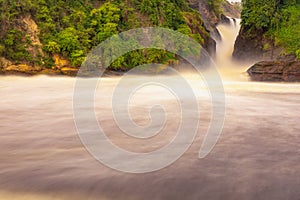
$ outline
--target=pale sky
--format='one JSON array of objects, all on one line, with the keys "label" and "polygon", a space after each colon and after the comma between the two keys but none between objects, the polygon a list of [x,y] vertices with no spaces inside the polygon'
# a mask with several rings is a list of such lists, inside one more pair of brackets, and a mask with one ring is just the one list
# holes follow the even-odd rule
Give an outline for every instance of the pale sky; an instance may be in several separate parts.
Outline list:
[{"label": "pale sky", "polygon": [[241,0],[228,0],[226,1],[233,2],[241,2]]}]

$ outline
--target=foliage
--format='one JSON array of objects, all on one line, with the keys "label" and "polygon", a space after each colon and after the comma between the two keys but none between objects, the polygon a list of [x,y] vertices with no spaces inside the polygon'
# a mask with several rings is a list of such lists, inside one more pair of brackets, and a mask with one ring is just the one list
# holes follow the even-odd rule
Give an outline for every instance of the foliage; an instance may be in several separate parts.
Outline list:
[{"label": "foliage", "polygon": [[99,43],[103,41],[112,35],[118,33],[117,27],[120,20],[121,12],[120,8],[118,8],[116,4],[110,3],[104,3],[100,8],[92,10],[90,15],[91,19],[91,24],[90,24],[94,29],[96,33],[97,41]]},{"label": "foliage", "polygon": [[263,34],[267,37],[274,41],[275,44],[279,44],[286,48],[288,52],[296,54],[296,51],[300,49],[300,0],[242,0],[243,7],[242,14],[242,26],[250,32],[256,33],[259,32]]},{"label": "foliage", "polygon": [[4,45],[0,44],[0,54],[2,54],[5,50],[5,49]]},{"label": "foliage", "polygon": [[180,8],[179,5],[183,6],[183,8],[187,9],[187,7],[184,1],[177,1],[167,0],[163,1],[159,0],[142,0],[137,6],[138,10],[142,12],[140,13],[146,14],[149,16],[151,20],[154,25],[162,25],[162,26],[171,28],[176,29],[182,24],[184,23],[184,21],[183,17],[180,12]]},{"label": "foliage", "polygon": [[[202,35],[208,33],[204,30],[198,30],[197,26],[204,26],[195,22],[202,22],[200,15],[195,11],[189,8],[185,0],[103,0],[99,2],[98,0],[34,0],[0,0],[0,39],[0,55],[16,62],[29,62],[35,64],[44,64],[47,68],[53,63],[52,56],[58,53],[68,58],[73,66],[79,67],[90,50],[97,45],[113,35],[133,28],[155,26],[167,27],[188,35],[194,38],[203,45],[204,41]],[[157,62],[166,63],[175,59],[174,55],[163,50],[151,49],[130,52],[111,63],[110,67],[117,70],[127,70],[137,65],[153,62]],[[39,28],[39,38],[42,44],[43,55],[33,53],[30,51],[34,45],[27,33],[21,26],[22,19],[29,16],[36,22]],[[109,47],[105,53],[109,54],[110,50]],[[216,2],[221,2],[221,0],[217,0]],[[189,21],[193,21],[192,25]],[[118,46],[116,43],[116,50]]]},{"label": "foliage", "polygon": [[17,62],[22,61],[27,59],[30,63],[32,60],[32,56],[26,51],[27,46],[20,43],[18,42],[23,40],[23,35],[21,31],[16,30],[12,29],[6,33],[5,38],[3,41],[4,43],[3,49],[6,49],[2,53],[6,58],[14,60]]},{"label": "foliage", "polygon": [[277,30],[275,34],[278,39],[278,42],[286,47],[288,52],[290,53],[294,53],[296,54],[298,58],[300,58],[299,54],[300,50],[300,5],[298,6],[290,6],[284,9],[284,12],[288,12],[290,16],[289,15],[289,20],[282,22],[281,28]]},{"label": "foliage", "polygon": [[300,60],[300,48],[299,50],[296,50],[296,53],[295,51],[297,59]]},{"label": "foliage", "polygon": [[44,50],[45,51],[51,54],[58,53],[60,52],[60,48],[59,44],[55,43],[57,42],[49,41],[48,44],[45,45]]}]

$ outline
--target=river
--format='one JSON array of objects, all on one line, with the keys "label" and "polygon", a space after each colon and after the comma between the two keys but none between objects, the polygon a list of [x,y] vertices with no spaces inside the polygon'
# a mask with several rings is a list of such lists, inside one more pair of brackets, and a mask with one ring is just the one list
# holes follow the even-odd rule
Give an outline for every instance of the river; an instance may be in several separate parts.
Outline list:
[{"label": "river", "polygon": [[[226,97],[226,113],[224,127],[218,142],[209,155],[202,159],[198,159],[198,153],[211,117],[211,108],[208,91],[199,81],[197,77],[189,74],[185,76],[194,89],[200,109],[201,119],[195,140],[189,149],[181,158],[171,165],[155,172],[140,174],[123,173],[109,168],[94,159],[83,146],[78,136],[74,122],[72,106],[75,79],[67,77],[49,77],[45,76],[29,77],[6,76],[0,77],[0,199],[34,200],[63,199],[132,200],[139,199],[164,200],[235,199],[239,200],[256,199],[282,199],[297,200],[300,196],[300,127],[299,123],[300,103],[300,85],[296,83],[268,83],[250,82],[244,72],[247,64],[237,64],[230,61],[234,41],[239,29],[238,25],[218,25],[224,42],[218,42],[216,63],[223,79]],[[132,116],[139,125],[147,124],[149,119],[144,110],[157,101],[165,105],[168,119],[164,135],[152,138],[150,142],[132,139],[126,136],[122,136],[112,117],[110,99],[113,89],[121,78],[107,77],[102,80],[102,90],[97,99],[96,114],[112,140],[117,144],[132,151],[143,152],[159,148],[172,138],[172,134],[178,127],[178,107],[172,95],[165,93],[157,86],[149,88],[137,95],[137,100],[132,111]],[[145,77],[131,77],[136,80]]]}]

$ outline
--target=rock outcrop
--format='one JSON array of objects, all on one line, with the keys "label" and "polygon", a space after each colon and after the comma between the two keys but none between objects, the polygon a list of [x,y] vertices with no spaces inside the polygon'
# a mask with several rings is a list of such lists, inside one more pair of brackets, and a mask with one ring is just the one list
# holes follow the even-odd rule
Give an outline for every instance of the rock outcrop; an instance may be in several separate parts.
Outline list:
[{"label": "rock outcrop", "polygon": [[78,72],[78,69],[74,68],[66,67],[62,68],[60,70],[63,75],[72,76],[76,76]]},{"label": "rock outcrop", "polygon": [[235,60],[242,61],[260,61],[265,60],[263,61],[281,60],[285,60],[285,56],[282,56],[282,53],[286,51],[283,47],[278,45],[276,46],[273,41],[263,36],[265,32],[255,31],[257,32],[247,30],[246,31],[244,27],[242,27],[238,36],[235,42],[233,57]]},{"label": "rock outcrop", "polygon": [[248,30],[246,30],[242,27],[237,38],[235,42],[233,54],[233,59],[240,61],[244,61],[245,62],[254,60],[259,61],[263,59],[263,42],[262,34],[264,33],[253,33]]},{"label": "rock outcrop", "polygon": [[224,1],[224,3],[222,5],[223,14],[226,16],[233,18],[238,18],[242,17],[240,16],[241,10],[241,4],[238,2],[237,2],[233,4],[229,3],[228,1]]},{"label": "rock outcrop", "polygon": [[[34,75],[38,74],[61,75],[75,76],[80,65],[74,66],[76,62],[70,62],[73,51],[67,52],[61,52],[66,50],[61,50],[58,43],[55,50],[48,49],[49,45],[43,42],[47,42],[52,33],[50,30],[46,38],[45,31],[39,29],[46,27],[40,25],[44,23],[44,18],[37,14],[34,10],[39,8],[41,4],[35,4],[36,7],[32,10],[24,8],[28,6],[22,4],[19,11],[10,19],[3,18],[0,27],[0,38],[6,39],[6,42],[0,42],[0,74],[11,74]],[[238,12],[235,7],[226,1],[221,4],[212,5],[212,3],[206,0],[186,0],[189,6],[196,11],[188,11],[188,9],[181,10],[185,20],[185,24],[189,26],[192,34],[199,34],[201,37],[199,41],[205,50],[213,57],[216,52],[216,44],[215,40],[221,39],[216,27],[217,23],[231,22],[226,16],[233,17],[238,17]],[[62,25],[55,22],[53,28],[59,31],[66,30],[66,27],[59,27]],[[149,26],[148,21],[151,22],[149,16],[145,15],[146,22],[139,24],[138,26]],[[74,46],[80,43],[72,40],[68,46]],[[131,10],[136,14],[143,16],[136,8]],[[99,7],[101,4],[94,0],[94,7]],[[19,36],[9,38],[7,33]],[[50,20],[53,16],[47,13],[46,15]],[[157,24],[163,24],[163,17]],[[130,1],[125,3],[131,8]],[[67,34],[60,38],[69,38]],[[4,4],[9,8],[10,4]],[[223,9],[225,15],[221,15]],[[130,25],[131,28],[136,26],[137,25]],[[78,48],[84,48],[80,44]],[[87,39],[85,42],[92,41]],[[50,5],[46,10],[51,8]],[[121,28],[117,30],[123,31]],[[84,14],[89,14],[88,11]],[[16,32],[19,34],[14,34]]]},{"label": "rock outcrop", "polygon": [[247,71],[253,81],[282,81],[291,82],[300,81],[300,62],[295,60],[293,61],[264,61],[257,63],[254,65]]},{"label": "rock outcrop", "polygon": [[78,71],[78,68],[71,67],[71,65],[69,61],[65,58],[57,54],[56,53],[53,57],[54,62],[55,62],[53,67],[51,68],[44,68],[39,66],[24,64],[14,64],[10,61],[4,58],[0,58],[0,74],[7,75],[23,75],[27,76],[38,75],[42,74],[45,75],[59,75],[76,76]]},{"label": "rock outcrop", "polygon": [[26,33],[26,38],[27,36],[30,40],[30,43],[32,43],[28,46],[27,51],[29,52],[34,56],[32,57],[36,57],[39,55],[44,55],[44,53],[42,50],[42,43],[40,42],[39,35],[39,30],[38,26],[34,20],[33,20],[31,15],[28,15],[26,16],[20,20],[20,27],[19,27],[21,31]]},{"label": "rock outcrop", "polygon": [[10,74],[21,73],[28,74],[26,73],[31,74],[37,74],[38,72],[42,70],[42,68],[40,67],[31,66],[24,64],[20,64],[18,65],[12,65],[8,66],[5,68],[3,69],[5,69],[5,73]]},{"label": "rock outcrop", "polygon": [[56,68],[60,69],[64,67],[68,67],[71,66],[70,61],[65,58],[62,56],[58,54],[54,54],[53,58],[54,62]]},{"label": "rock outcrop", "polygon": [[[230,19],[227,17],[234,18],[239,18],[240,16],[240,10],[236,9],[236,7],[228,2],[226,1],[221,4],[220,8],[220,12],[223,11],[224,13],[218,16],[215,12],[211,9],[206,0],[188,0],[189,5],[193,8],[198,10],[201,15],[206,29],[210,34],[211,37],[215,40],[221,40],[221,36],[217,29],[216,30],[216,25],[219,23],[230,23]],[[204,48],[208,50],[211,55],[215,55],[211,52],[215,52],[216,48],[216,43],[209,38],[204,41],[208,41],[207,42],[204,46]]]},{"label": "rock outcrop", "polygon": [[26,76],[39,75],[43,74],[44,75],[59,75],[76,76],[78,71],[78,68],[67,67],[67,66],[59,68],[55,67],[49,68],[51,69],[45,68],[43,68],[39,66],[33,66],[25,64],[11,64],[9,65],[5,65],[1,67],[0,68],[0,75],[22,75]]},{"label": "rock outcrop", "polygon": [[207,3],[208,2],[204,0],[200,0],[199,2],[198,0],[198,9],[201,15],[204,22],[205,27],[210,33],[210,34],[214,39],[219,40],[221,39],[221,37],[217,29],[216,30],[216,25],[217,25],[220,19],[219,18],[214,12],[212,12]]}]

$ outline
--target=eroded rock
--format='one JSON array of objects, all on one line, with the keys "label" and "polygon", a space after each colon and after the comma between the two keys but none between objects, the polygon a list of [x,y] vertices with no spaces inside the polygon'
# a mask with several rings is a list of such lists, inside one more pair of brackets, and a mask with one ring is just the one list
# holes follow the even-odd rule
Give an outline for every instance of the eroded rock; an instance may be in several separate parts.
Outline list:
[{"label": "eroded rock", "polygon": [[254,65],[247,71],[253,81],[282,81],[291,82],[300,81],[300,62],[295,60],[293,61],[264,61],[257,63]]},{"label": "eroded rock", "polygon": [[64,67],[60,69],[62,74],[64,75],[71,76],[76,76],[78,72],[78,69],[74,68],[66,67]]},{"label": "eroded rock", "polygon": [[3,69],[3,73],[6,74],[19,74],[30,75],[34,75],[38,73],[42,70],[42,68],[38,66],[32,66],[24,64],[18,64],[16,65],[10,65],[4,68]]},{"label": "eroded rock", "polygon": [[55,67],[59,69],[63,68],[64,67],[68,67],[70,66],[70,62],[65,58],[57,54],[56,53],[53,57],[53,59],[55,63]]}]

